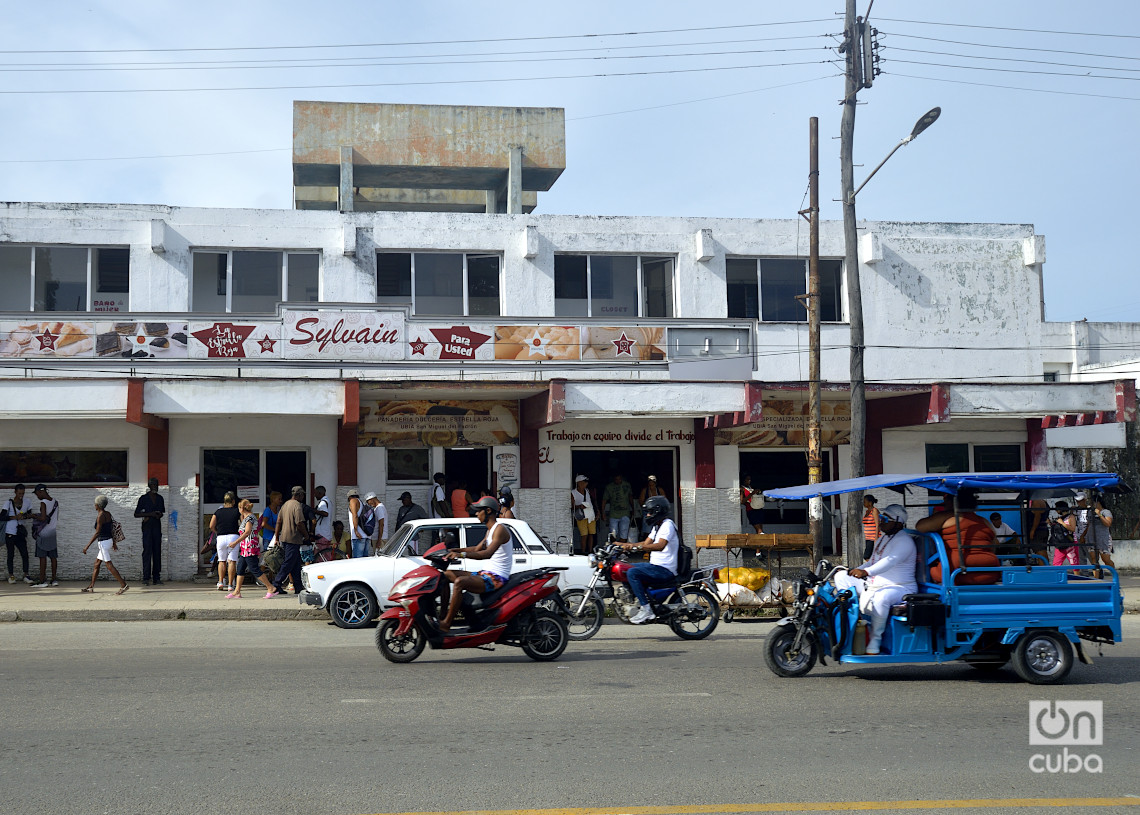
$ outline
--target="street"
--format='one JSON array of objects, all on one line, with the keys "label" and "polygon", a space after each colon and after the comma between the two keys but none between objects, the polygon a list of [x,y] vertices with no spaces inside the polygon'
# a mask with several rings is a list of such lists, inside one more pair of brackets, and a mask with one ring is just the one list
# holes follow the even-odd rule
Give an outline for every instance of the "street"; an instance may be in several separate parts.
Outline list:
[{"label": "street", "polygon": [[[352,632],[315,622],[18,623],[0,626],[3,645],[0,784],[6,813],[305,813],[309,815],[490,810],[689,813],[820,810],[815,802],[938,801],[937,808],[969,808],[971,799],[995,799],[970,811],[1000,812],[1013,808],[1013,799],[1041,799],[1021,811],[1042,811],[1083,798],[1109,799],[1140,794],[1136,777],[1140,722],[1140,616],[1125,617],[1125,642],[1074,668],[1068,684],[1052,690],[1023,684],[1010,668],[986,678],[965,665],[819,668],[803,679],[778,679],[765,668],[761,645],[772,622],[745,620],[722,626],[704,642],[683,642],[661,626],[635,628],[609,621],[595,639],[571,646],[553,663],[533,663],[518,650],[427,652],[414,664],[399,666],[384,662],[373,645],[374,629]],[[1103,772],[1031,772],[1031,756],[1056,749],[1029,746],[1028,703],[1032,700],[1103,700],[1104,744],[1068,750],[1101,757]],[[1112,806],[1066,806],[1066,811],[1124,811],[1126,801]],[[933,805],[894,806],[892,811],[924,811]]]}]

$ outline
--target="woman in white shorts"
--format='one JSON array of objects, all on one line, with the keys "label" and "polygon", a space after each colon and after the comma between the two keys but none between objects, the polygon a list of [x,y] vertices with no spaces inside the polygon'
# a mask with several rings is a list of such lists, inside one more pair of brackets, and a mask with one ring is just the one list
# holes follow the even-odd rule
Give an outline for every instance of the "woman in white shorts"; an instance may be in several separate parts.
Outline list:
[{"label": "woman in white shorts", "polygon": [[216,534],[216,545],[218,560],[218,590],[230,591],[235,584],[236,568],[239,555],[238,539],[241,514],[237,507],[236,495],[231,491],[224,494],[222,507],[215,512],[210,521],[210,531]]},{"label": "woman in white shorts", "polygon": [[95,500],[94,504],[97,514],[95,525],[95,531],[90,541],[82,550],[85,555],[91,545],[98,543],[98,552],[94,565],[90,585],[82,589],[83,592],[93,592],[96,580],[102,563],[106,563],[108,569],[114,577],[119,581],[120,587],[116,594],[120,595],[127,591],[129,587],[112,562],[112,552],[117,550],[117,545],[114,541],[113,534],[114,521],[110,513],[106,511],[108,500],[105,495],[99,495]]}]

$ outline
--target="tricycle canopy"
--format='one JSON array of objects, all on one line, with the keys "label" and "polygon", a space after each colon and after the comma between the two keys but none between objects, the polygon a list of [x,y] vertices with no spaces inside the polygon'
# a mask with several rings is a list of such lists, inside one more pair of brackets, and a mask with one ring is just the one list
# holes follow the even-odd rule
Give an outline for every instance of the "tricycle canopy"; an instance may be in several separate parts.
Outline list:
[{"label": "tricycle canopy", "polygon": [[1076,490],[1086,489],[1118,493],[1131,492],[1118,475],[1111,473],[1014,472],[1010,473],[949,473],[885,474],[838,480],[794,487],[764,490],[766,498],[777,500],[802,500],[881,488],[889,488],[904,494],[907,487],[917,487],[933,492],[952,495],[966,489],[987,492],[1004,492],[1031,493],[1039,491]]}]

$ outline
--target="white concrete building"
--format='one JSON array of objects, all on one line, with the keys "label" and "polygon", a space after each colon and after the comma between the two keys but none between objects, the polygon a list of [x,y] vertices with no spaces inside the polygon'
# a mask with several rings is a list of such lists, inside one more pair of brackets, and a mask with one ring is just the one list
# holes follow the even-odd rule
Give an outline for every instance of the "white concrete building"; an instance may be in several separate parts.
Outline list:
[{"label": "white concrete building", "polygon": [[[121,565],[126,576],[139,574],[137,522],[129,517],[149,475],[159,476],[167,502],[165,571],[176,580],[196,573],[204,522],[229,488],[264,505],[268,491],[325,484],[343,515],[347,488],[374,489],[394,514],[405,488],[425,507],[432,472],[467,481],[469,491],[510,484],[518,495],[518,514],[551,539],[571,536],[568,495],[577,472],[586,472],[599,492],[615,471],[640,490],[652,474],[677,504],[683,533],[739,531],[738,485],[743,472],[760,488],[805,480],[807,324],[797,296],[806,290],[806,227],[794,220],[204,209],[159,206],[10,203],[0,209],[0,487],[44,481],[60,501],[62,573],[75,578],[91,566],[78,552],[90,536],[93,497],[103,491],[128,532]],[[1051,325],[1042,318],[1044,241],[1027,225],[863,223],[859,266],[867,327],[868,472],[1048,467],[1046,432],[1056,425],[1097,425],[1118,436],[1135,416],[1134,373],[1076,382],[1100,352],[1085,342],[1084,358],[1051,383],[1045,377],[1070,360],[1058,351],[1083,332],[1136,337],[1137,326]],[[846,475],[848,335],[841,224],[824,223],[821,231],[825,468]],[[769,511],[768,531],[805,529],[803,510]]]}]

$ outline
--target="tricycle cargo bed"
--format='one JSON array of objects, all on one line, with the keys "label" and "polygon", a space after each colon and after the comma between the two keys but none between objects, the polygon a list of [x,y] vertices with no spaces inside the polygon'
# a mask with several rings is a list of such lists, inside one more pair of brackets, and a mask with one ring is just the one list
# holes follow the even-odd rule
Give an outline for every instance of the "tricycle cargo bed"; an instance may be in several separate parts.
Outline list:
[{"label": "tricycle cargo bed", "polygon": [[1015,625],[1042,627],[1103,625],[1120,618],[1122,602],[1118,580],[1098,580],[1069,574],[1066,566],[1038,566],[1029,571],[1022,567],[1003,567],[1001,584],[952,587],[950,601],[961,624],[968,625],[980,623],[988,628]]}]

